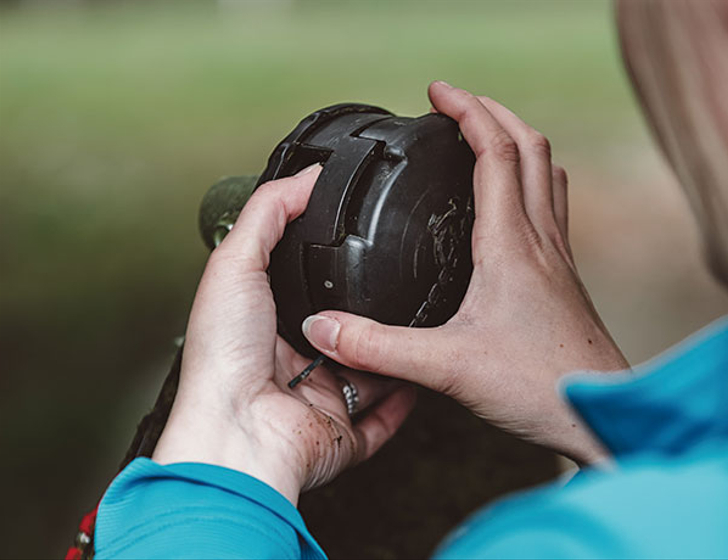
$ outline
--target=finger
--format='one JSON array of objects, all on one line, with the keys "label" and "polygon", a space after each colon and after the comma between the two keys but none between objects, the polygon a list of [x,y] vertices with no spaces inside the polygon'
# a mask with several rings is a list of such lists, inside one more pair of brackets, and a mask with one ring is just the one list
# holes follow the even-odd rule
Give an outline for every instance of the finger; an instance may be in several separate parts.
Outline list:
[{"label": "finger", "polygon": [[554,238],[555,246],[562,254],[573,270],[576,271],[575,265],[568,235],[569,234],[568,221],[568,180],[566,172],[562,167],[554,166],[552,174],[553,191],[554,195],[554,212],[558,233],[558,237]]},{"label": "finger", "polygon": [[339,363],[353,369],[366,371],[415,382],[436,390],[440,389],[444,383],[443,375],[448,371],[443,362],[446,358],[441,348],[451,348],[442,329],[410,328],[383,325],[367,318],[336,311],[326,311],[307,318],[302,325],[303,333],[312,345],[324,354]]},{"label": "finger", "polygon": [[546,234],[553,234],[556,226],[554,215],[554,205],[552,187],[552,175],[551,148],[548,139],[523,121],[514,113],[494,100],[481,95],[478,99],[499,122],[507,132],[517,143],[520,156],[520,167],[522,182],[523,198],[526,211],[532,222],[540,231]]},{"label": "finger", "polygon": [[354,425],[354,431],[358,440],[357,455],[358,462],[369,458],[385,443],[394,435],[414,407],[416,400],[416,390],[412,385],[401,388],[390,395],[372,409]]},{"label": "finger", "polygon": [[224,258],[241,264],[236,273],[241,273],[240,267],[245,271],[265,271],[268,267],[270,253],[281,238],[288,223],[302,214],[306,208],[312,190],[321,170],[321,164],[314,164],[293,176],[272,181],[258,187],[244,207],[232,230],[213,253],[211,258]]},{"label": "finger", "polygon": [[324,367],[325,373],[313,375],[305,382],[293,389],[287,387],[289,379],[288,374],[283,373],[281,377],[281,384],[287,391],[300,396],[313,403],[312,395],[324,393],[345,405],[345,399],[343,394],[344,388],[347,384],[352,385],[357,394],[358,399],[356,410],[363,411],[402,386],[402,382],[394,379],[366,372],[358,371],[335,364],[328,364]]},{"label": "finger", "polygon": [[563,240],[568,242],[568,177],[564,168],[554,165],[552,173],[553,194],[555,219]]},{"label": "finger", "polygon": [[518,146],[513,139],[484,105],[470,93],[441,82],[435,82],[430,85],[429,94],[433,107],[439,112],[449,116],[458,122],[462,134],[475,154],[477,159],[474,174],[474,190],[476,221],[474,226],[476,238],[481,229],[492,219],[501,221],[508,218],[519,218],[525,215],[520,178],[520,170]]},{"label": "finger", "polygon": [[[345,405],[346,399],[343,393],[344,387],[347,383],[352,385],[357,393],[358,400],[356,408],[357,413],[363,411],[403,386],[402,381],[371,373],[354,370],[335,363],[328,363],[323,368],[326,374],[313,375],[306,383],[297,386],[294,391],[287,387],[290,380],[290,368],[284,367],[283,364],[292,364],[294,370],[299,371],[308,364],[308,360],[299,354],[286,342],[279,335],[276,349],[277,369],[280,373],[278,381],[282,388],[299,396],[308,401],[313,403],[313,395],[323,392]],[[342,410],[346,410],[346,406],[342,406]]]}]

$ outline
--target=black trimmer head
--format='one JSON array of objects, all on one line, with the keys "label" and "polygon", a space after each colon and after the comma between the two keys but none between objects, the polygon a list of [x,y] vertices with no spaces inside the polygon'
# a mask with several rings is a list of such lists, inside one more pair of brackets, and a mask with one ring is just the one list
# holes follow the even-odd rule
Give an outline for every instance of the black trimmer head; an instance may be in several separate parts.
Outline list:
[{"label": "black trimmer head", "polygon": [[[317,354],[302,335],[301,324],[307,316],[326,309],[342,310],[370,317],[385,324],[408,326],[434,326],[444,323],[456,312],[464,296],[472,270],[470,243],[473,218],[473,193],[472,180],[475,157],[460,134],[457,123],[444,115],[430,114],[415,118],[398,117],[378,107],[356,104],[342,104],[322,109],[305,118],[275,149],[254,188],[273,179],[289,176],[316,162],[324,164],[304,214],[289,225],[284,236],[272,254],[269,273],[277,309],[280,334],[300,353],[312,357]],[[227,178],[213,187],[203,201],[199,221],[204,240],[212,248],[221,238],[253,189],[252,178]]]}]

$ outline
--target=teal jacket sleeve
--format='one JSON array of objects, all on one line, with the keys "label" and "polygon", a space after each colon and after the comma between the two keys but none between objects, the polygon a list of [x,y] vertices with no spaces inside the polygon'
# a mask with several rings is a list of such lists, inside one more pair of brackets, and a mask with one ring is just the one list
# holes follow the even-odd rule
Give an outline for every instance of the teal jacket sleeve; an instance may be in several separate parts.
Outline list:
[{"label": "teal jacket sleeve", "polygon": [[284,497],[263,482],[242,473],[221,467],[197,463],[181,463],[162,466],[144,457],[131,462],[116,478],[106,492],[100,504],[95,531],[95,550],[97,558],[231,558],[321,559],[327,557],[308,531],[297,509]]}]

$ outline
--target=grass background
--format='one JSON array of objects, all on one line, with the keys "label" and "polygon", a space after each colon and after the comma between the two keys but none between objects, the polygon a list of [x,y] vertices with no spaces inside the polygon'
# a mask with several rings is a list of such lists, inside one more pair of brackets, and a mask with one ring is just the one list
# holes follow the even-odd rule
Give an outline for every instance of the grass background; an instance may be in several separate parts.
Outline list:
[{"label": "grass background", "polygon": [[[337,2],[240,0],[212,2],[15,2],[0,4],[0,443],[6,511],[0,532],[4,555],[31,557],[60,555],[71,540],[80,514],[97,500],[129,441],[136,420],[150,404],[172,354],[172,339],[181,333],[206,254],[196,230],[196,210],[205,189],[221,175],[261,171],[272,148],[306,113],[344,100],[371,103],[408,116],[427,112],[426,85],[439,78],[500,100],[552,139],[555,157],[571,174],[572,243],[586,283],[613,334],[634,362],[648,358],[728,309],[728,299],[709,278],[700,259],[698,237],[679,189],[650,142],[621,67],[609,2],[595,1]],[[393,555],[387,547],[372,552],[383,558]]]}]

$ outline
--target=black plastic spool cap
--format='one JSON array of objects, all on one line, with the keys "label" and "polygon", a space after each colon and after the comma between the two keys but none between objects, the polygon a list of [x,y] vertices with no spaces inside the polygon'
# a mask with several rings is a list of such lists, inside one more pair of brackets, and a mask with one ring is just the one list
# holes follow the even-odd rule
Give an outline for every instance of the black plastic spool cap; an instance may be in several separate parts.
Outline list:
[{"label": "black plastic spool cap", "polygon": [[473,192],[472,181],[475,158],[453,119],[436,113],[414,118],[399,117],[381,108],[358,104],[340,104],[317,111],[304,119],[275,149],[256,187],[268,181],[289,176],[317,162],[324,164],[304,214],[290,224],[271,256],[269,275],[278,313],[279,333],[300,353],[312,357],[318,354],[300,332],[303,319],[322,310],[340,310],[363,315],[387,324],[407,326],[433,326],[445,323],[458,310],[472,273],[471,236],[473,217]]}]

